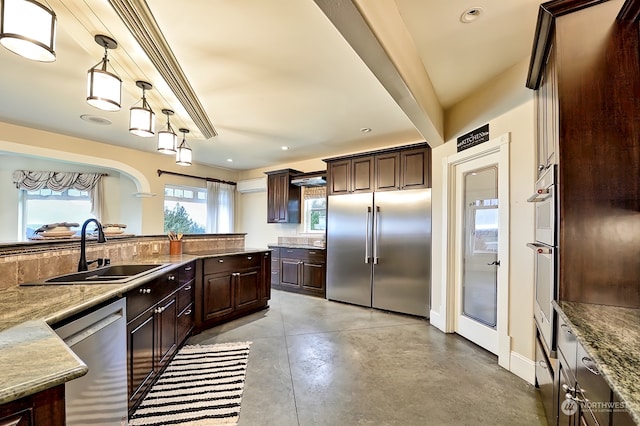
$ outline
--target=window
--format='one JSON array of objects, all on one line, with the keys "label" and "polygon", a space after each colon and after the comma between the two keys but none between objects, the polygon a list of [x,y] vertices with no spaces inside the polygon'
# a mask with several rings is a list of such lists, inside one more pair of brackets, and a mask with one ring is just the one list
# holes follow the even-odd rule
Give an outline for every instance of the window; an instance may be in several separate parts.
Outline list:
[{"label": "window", "polygon": [[165,185],[164,213],[164,232],[173,231],[179,233],[187,233],[192,234],[205,233],[207,217],[207,200],[205,188],[187,187],[172,185]]},{"label": "window", "polygon": [[60,192],[45,188],[33,191],[21,190],[20,195],[22,199],[22,227],[21,234],[25,240],[34,236],[34,231],[46,224],[65,222],[83,223],[86,219],[95,217],[91,212],[92,205],[89,192],[75,189],[70,189]]},{"label": "window", "polygon": [[305,232],[310,233],[324,233],[326,230],[326,187],[304,187],[303,192],[304,203],[303,207]]}]

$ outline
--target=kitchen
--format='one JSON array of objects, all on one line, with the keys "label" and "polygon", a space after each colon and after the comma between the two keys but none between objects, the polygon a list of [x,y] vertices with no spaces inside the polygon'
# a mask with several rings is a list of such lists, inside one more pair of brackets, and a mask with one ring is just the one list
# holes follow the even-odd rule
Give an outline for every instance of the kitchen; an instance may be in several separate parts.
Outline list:
[{"label": "kitchen", "polygon": [[[509,279],[514,289],[508,296],[509,305],[519,309],[510,309],[508,315],[511,344],[508,363],[510,371],[532,383],[535,346],[535,331],[532,327],[533,267],[530,250],[525,245],[533,239],[533,208],[524,201],[529,197],[535,180],[534,139],[535,135],[533,94],[523,86],[529,62],[528,57],[532,33],[527,38],[527,52],[522,54],[523,59],[472,95],[448,109],[445,133],[448,143],[433,148],[432,175],[434,192],[432,202],[440,207],[445,203],[443,159],[455,154],[455,137],[485,123],[490,123],[492,138],[510,133],[512,147],[510,155],[509,181],[512,194],[510,203],[511,217],[517,219],[517,225],[510,228],[509,241],[509,262],[517,267],[508,269]],[[101,144],[90,138],[73,138],[54,132],[29,128],[18,124],[3,123],[0,128],[3,134],[1,150],[24,155],[46,153],[49,158],[77,161],[87,164],[106,164],[125,163],[125,173],[137,177],[134,181],[128,178],[113,177],[116,189],[122,184],[130,194],[135,192],[141,195],[133,200],[133,207],[121,210],[138,210],[137,219],[125,220],[136,233],[157,235],[161,229],[162,197],[145,197],[144,194],[162,194],[164,185],[171,181],[166,177],[155,178],[156,169],[171,169],[171,160],[153,154]],[[246,246],[262,246],[277,241],[278,237],[297,234],[299,226],[289,224],[265,226],[264,221],[255,219],[266,217],[265,192],[242,194],[238,199],[236,220],[240,231],[246,234]],[[210,168],[196,164],[189,170],[190,174],[215,177],[227,180],[239,180],[261,177],[265,171],[288,167],[304,171],[319,170],[326,166],[321,158],[257,168],[236,174],[228,169]],[[446,329],[444,286],[432,285],[430,323],[441,330]],[[432,243],[434,247],[445,247],[447,238],[442,226],[447,220],[445,213],[439,208],[433,210],[433,228]],[[434,250],[432,257],[433,270],[431,278],[433,283],[445,283],[447,271],[443,266],[444,250]],[[10,174],[13,168],[3,169],[2,194],[14,194],[15,190],[10,183]],[[6,224],[15,223],[15,213],[2,210],[0,214]],[[354,143],[348,152],[363,152],[376,146],[361,147]],[[532,32],[537,10],[535,4],[529,19]],[[19,61],[5,54],[3,60]],[[410,136],[406,142],[414,142]],[[14,160],[15,154],[7,159]]]}]

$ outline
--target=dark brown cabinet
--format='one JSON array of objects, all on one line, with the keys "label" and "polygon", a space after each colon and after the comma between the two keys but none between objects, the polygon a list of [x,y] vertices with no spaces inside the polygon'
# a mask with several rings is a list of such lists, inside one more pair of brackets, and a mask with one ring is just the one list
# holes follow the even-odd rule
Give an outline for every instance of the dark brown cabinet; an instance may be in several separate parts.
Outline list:
[{"label": "dark brown cabinet", "polygon": [[537,146],[537,169],[539,175],[552,165],[556,163],[556,146],[558,139],[558,100],[557,79],[555,53],[555,48],[551,44],[544,66],[539,87],[535,92],[535,102],[537,113],[536,146]]},{"label": "dark brown cabinet", "polygon": [[318,249],[292,248],[281,247],[273,249],[279,259],[277,264],[272,262],[272,268],[276,269],[280,278],[280,281],[272,281],[272,287],[284,290],[325,297],[326,287],[326,250]]},{"label": "dark brown cabinet", "polygon": [[270,296],[270,290],[266,288],[265,283],[270,283],[270,271],[266,269],[270,266],[270,253],[266,251],[239,255],[231,255],[205,259],[202,263],[202,270],[197,279],[200,283],[196,285],[196,298],[195,302],[196,322],[195,329],[199,331],[229,320],[266,307]]},{"label": "dark brown cabinet", "polygon": [[290,184],[292,176],[301,172],[291,169],[284,169],[265,173],[267,174],[267,223],[300,223],[301,219],[301,190],[299,186]]},{"label": "dark brown cabinet", "polygon": [[26,397],[16,400],[0,406],[0,426],[38,426],[42,425],[51,426],[65,426],[65,420],[64,383],[62,384]]},{"label": "dark brown cabinet", "polygon": [[129,408],[130,412],[138,405],[158,376],[171,359],[193,328],[193,316],[189,309],[193,302],[193,288],[195,269],[195,263],[191,262],[166,273],[159,277],[127,293],[127,331]]},{"label": "dark brown cabinet", "polygon": [[362,192],[385,191],[430,187],[431,159],[430,147],[426,143],[360,154],[348,157],[333,158],[324,160],[327,164],[327,195],[333,195]]}]

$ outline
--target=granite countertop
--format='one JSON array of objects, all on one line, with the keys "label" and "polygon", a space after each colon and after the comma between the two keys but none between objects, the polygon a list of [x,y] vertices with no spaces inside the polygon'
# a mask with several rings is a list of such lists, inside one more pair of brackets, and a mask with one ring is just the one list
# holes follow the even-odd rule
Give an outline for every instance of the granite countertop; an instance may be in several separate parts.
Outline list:
[{"label": "granite countertop", "polygon": [[323,247],[306,244],[281,243],[275,243],[273,244],[268,244],[269,249],[270,248],[298,248],[307,249],[324,250],[326,249],[323,245]]},{"label": "granite countertop", "polygon": [[630,415],[636,423],[640,425],[640,383],[638,379],[640,375],[640,363],[637,358],[640,353],[640,309],[582,303],[559,301],[556,305],[558,313],[571,327],[577,339],[597,365],[611,388],[625,405]]},{"label": "granite countertop", "polygon": [[166,263],[172,265],[123,284],[58,285],[18,286],[0,290],[0,365],[4,366],[0,374],[0,405],[60,384],[84,375],[88,371],[87,367],[64,343],[49,326],[110,299],[120,297],[128,291],[163,274],[168,270],[199,258],[204,258],[247,253],[262,252],[267,249],[242,248],[210,251],[187,254],[179,256],[160,255],[147,258],[138,258],[127,263]]}]

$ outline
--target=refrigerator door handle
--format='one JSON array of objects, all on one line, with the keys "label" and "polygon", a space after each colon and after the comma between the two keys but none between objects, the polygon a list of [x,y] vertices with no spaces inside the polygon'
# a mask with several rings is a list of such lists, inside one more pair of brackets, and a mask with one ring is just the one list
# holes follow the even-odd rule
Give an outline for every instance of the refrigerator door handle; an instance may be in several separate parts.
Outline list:
[{"label": "refrigerator door handle", "polygon": [[374,217],[373,240],[373,262],[374,264],[378,264],[378,234],[379,222],[380,210],[380,206],[376,206],[375,217]]},{"label": "refrigerator door handle", "polygon": [[367,207],[367,212],[365,230],[365,256],[364,263],[369,263],[371,259],[370,256],[369,250],[370,246],[370,242],[369,240],[371,232],[371,227],[370,229],[371,221],[371,217],[372,211],[371,206]]}]

